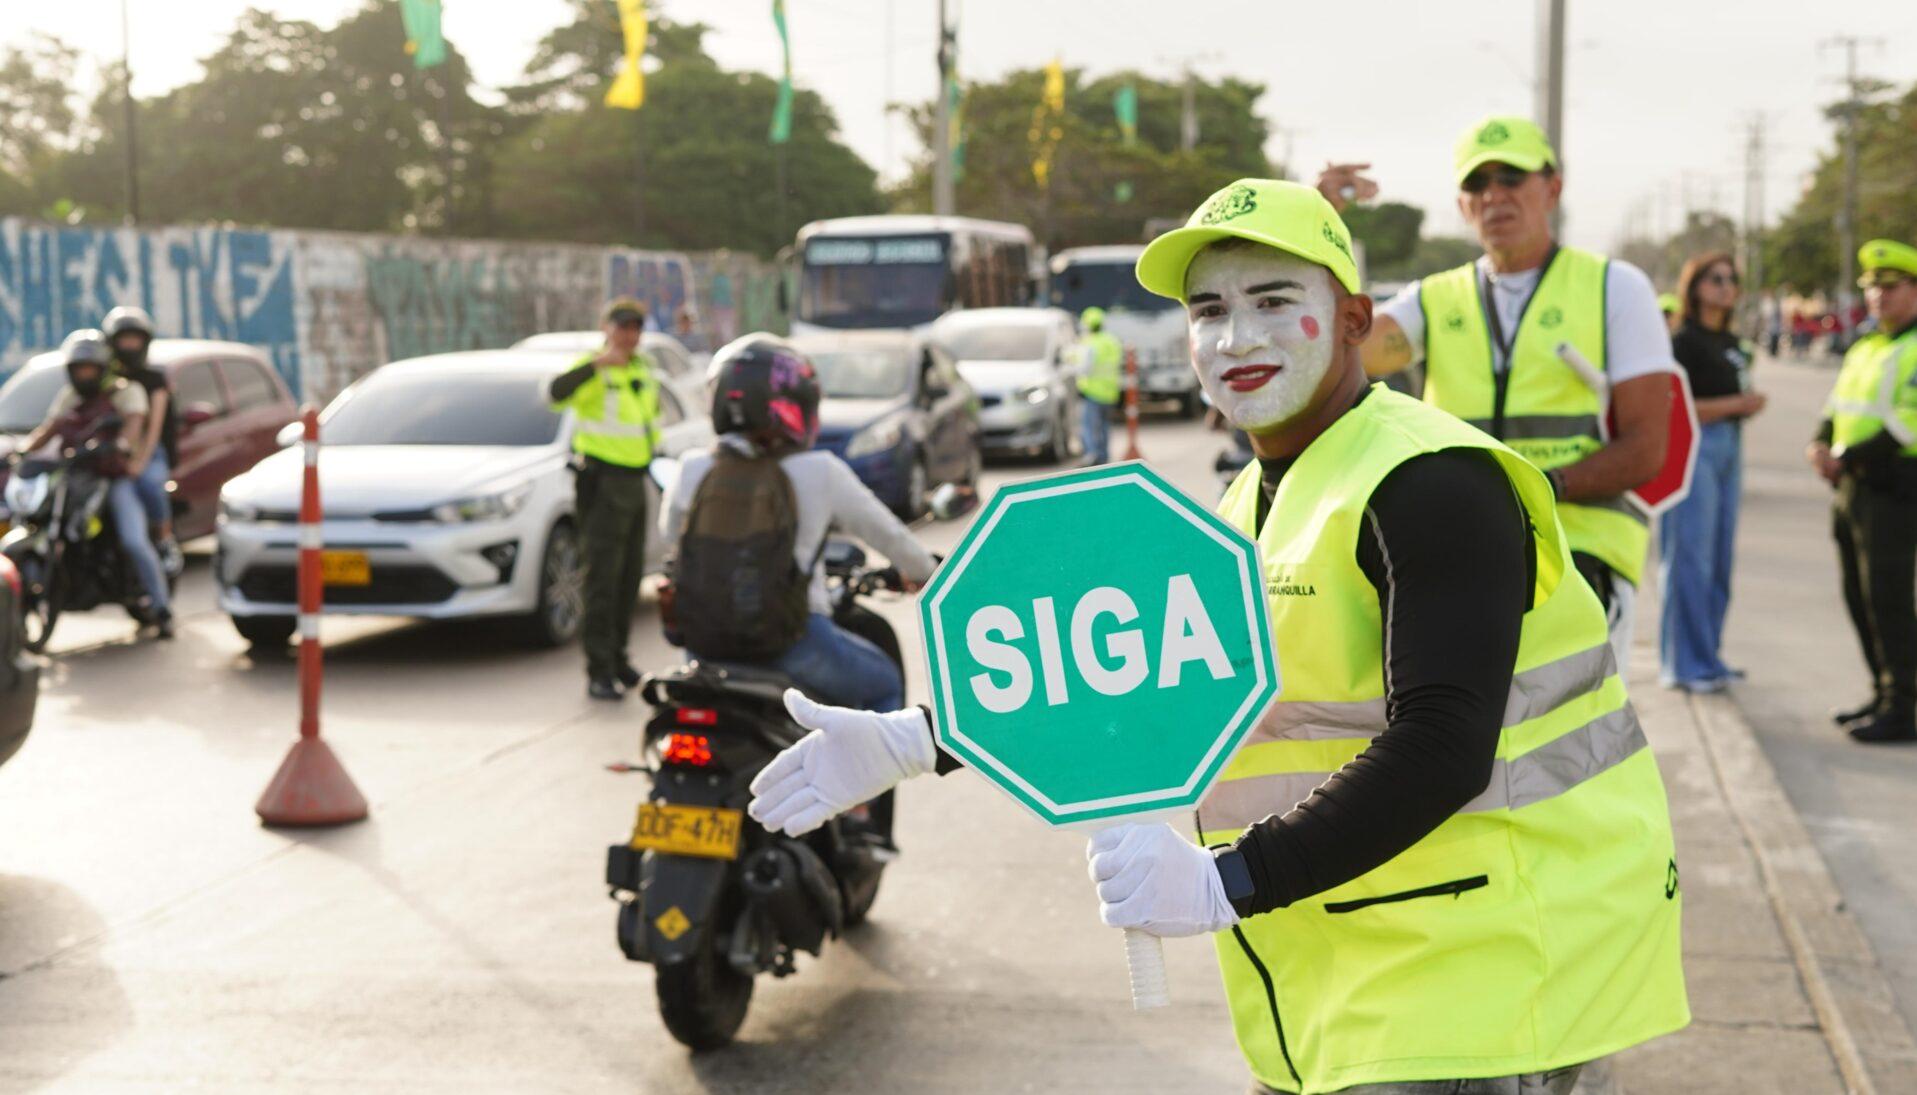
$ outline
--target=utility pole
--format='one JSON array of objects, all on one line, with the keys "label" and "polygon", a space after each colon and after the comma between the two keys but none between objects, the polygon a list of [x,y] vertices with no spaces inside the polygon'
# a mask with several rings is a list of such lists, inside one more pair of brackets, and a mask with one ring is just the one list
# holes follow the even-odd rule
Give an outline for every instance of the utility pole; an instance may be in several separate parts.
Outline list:
[{"label": "utility pole", "polygon": [[131,86],[130,49],[130,23],[127,0],[121,0],[121,9],[123,36],[122,83],[124,114],[124,187],[126,203],[125,222],[131,226],[139,223],[139,202],[137,158],[136,107]]},{"label": "utility pole", "polygon": [[[1537,94],[1536,115],[1550,145],[1563,157],[1563,108],[1566,0],[1539,0],[1538,78],[1535,85]],[[1562,222],[1562,206],[1551,215],[1551,227],[1554,237],[1560,233]]]},{"label": "utility pole", "polygon": [[1198,141],[1199,131],[1195,97],[1195,73],[1188,64],[1184,71],[1180,133],[1180,150],[1187,153],[1193,151]]},{"label": "utility pole", "polygon": [[1765,217],[1764,202],[1766,117],[1761,113],[1754,113],[1748,118],[1745,154],[1743,249],[1743,267],[1747,284],[1761,292],[1764,285],[1762,238]]},{"label": "utility pole", "polygon": [[948,88],[953,66],[955,47],[955,32],[947,21],[946,0],[938,0],[939,45],[937,55],[938,79],[935,97],[933,195],[933,212],[938,215],[949,216],[955,212],[955,203],[950,141],[950,108]]},{"label": "utility pole", "polygon": [[1848,345],[1852,331],[1850,302],[1855,290],[1855,265],[1857,222],[1857,122],[1863,103],[1861,82],[1857,70],[1857,49],[1860,44],[1881,44],[1882,39],[1866,39],[1851,35],[1838,35],[1820,43],[1820,50],[1836,47],[1843,49],[1846,57],[1845,87],[1846,97],[1842,105],[1843,121],[1844,192],[1842,208],[1838,217],[1840,257],[1840,282],[1834,295],[1843,341]]}]

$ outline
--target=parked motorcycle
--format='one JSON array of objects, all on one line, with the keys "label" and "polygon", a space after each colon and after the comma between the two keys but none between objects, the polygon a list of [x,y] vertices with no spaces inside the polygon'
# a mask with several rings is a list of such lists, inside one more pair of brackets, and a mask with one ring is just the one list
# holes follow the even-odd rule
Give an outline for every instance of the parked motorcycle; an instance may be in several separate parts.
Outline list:
[{"label": "parked motorcycle", "polygon": [[[609,847],[605,879],[618,906],[616,939],[628,959],[653,964],[659,1011],[670,1034],[693,1050],[715,1049],[730,1044],[746,1015],[757,975],[790,976],[799,951],[820,955],[825,941],[864,921],[876,898],[884,868],[897,855],[892,835],[894,793],[889,792],[796,839],[747,820],[750,782],[777,754],[809,732],[790,718],[782,699],[792,680],[768,667],[694,661],[647,677],[639,692],[656,710],[643,731],[644,761],[652,785],[628,842]],[[896,569],[871,569],[861,548],[846,541],[832,541],[822,557],[838,625],[874,643],[902,668],[899,640],[890,624],[860,602],[880,591],[902,588]],[[942,519],[961,514],[977,500],[955,485],[935,493],[931,513]]]},{"label": "parked motorcycle", "polygon": [[112,530],[110,508],[105,504],[111,479],[99,471],[99,464],[112,454],[119,419],[110,416],[102,420],[91,435],[53,457],[25,457],[16,464],[1,496],[13,526],[0,541],[0,549],[20,572],[22,582],[23,642],[30,651],[43,652],[63,611],[84,611],[105,603],[121,603],[138,620],[145,591]]}]

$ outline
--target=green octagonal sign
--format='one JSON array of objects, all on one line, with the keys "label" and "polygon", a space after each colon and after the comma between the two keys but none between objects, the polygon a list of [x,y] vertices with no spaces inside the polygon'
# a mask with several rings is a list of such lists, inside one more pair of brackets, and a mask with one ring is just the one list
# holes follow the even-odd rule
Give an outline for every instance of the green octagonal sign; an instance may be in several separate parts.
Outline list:
[{"label": "green octagonal sign", "polygon": [[1148,468],[1135,461],[1026,481],[999,489],[919,601],[938,743],[1052,825],[1071,825],[1169,813],[1194,807],[1278,692],[1279,683],[1256,545]]}]

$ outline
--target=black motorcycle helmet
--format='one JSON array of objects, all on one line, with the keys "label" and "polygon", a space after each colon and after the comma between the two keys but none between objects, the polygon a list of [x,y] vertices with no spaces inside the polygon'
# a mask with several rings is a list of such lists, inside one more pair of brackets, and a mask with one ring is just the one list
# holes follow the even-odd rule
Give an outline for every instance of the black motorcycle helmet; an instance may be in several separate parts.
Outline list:
[{"label": "black motorcycle helmet", "polygon": [[[111,310],[102,321],[103,336],[116,357],[127,367],[136,369],[144,366],[148,349],[154,337],[154,326],[151,316],[143,309],[133,306],[119,306]],[[122,335],[136,334],[141,337],[136,347],[122,347]]]},{"label": "black motorcycle helmet", "polygon": [[113,359],[112,352],[103,333],[96,329],[80,329],[69,334],[63,343],[61,351],[70,383],[76,392],[83,397],[95,396],[102,388]]},{"label": "black motorcycle helmet", "polygon": [[740,337],[716,352],[708,368],[707,381],[712,397],[711,412],[715,432],[745,434],[767,448],[810,448],[818,434],[821,391],[816,371],[804,354],[786,340],[765,332]]}]

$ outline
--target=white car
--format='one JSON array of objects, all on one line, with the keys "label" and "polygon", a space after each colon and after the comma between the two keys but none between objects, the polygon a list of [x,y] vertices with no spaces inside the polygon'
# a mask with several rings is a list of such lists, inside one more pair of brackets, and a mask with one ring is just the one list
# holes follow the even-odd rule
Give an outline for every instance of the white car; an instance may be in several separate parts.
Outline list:
[{"label": "white car", "polygon": [[947,314],[933,324],[927,337],[956,359],[959,372],[979,396],[980,450],[996,454],[1039,454],[1049,460],[1061,460],[1076,452],[1079,397],[1074,372],[1076,329],[1070,314],[1055,308],[997,307],[964,310]]},{"label": "white car", "polygon": [[[641,349],[653,358],[662,372],[674,378],[702,378],[711,353],[695,353],[676,337],[661,332],[646,331],[642,334]],[[604,344],[604,334],[596,330],[546,332],[526,337],[513,344],[512,349],[563,352],[574,357],[598,352]]]},{"label": "white car", "polygon": [[[582,561],[573,517],[574,483],[569,461],[573,418],[550,410],[545,388],[575,357],[546,351],[497,350],[437,355],[392,363],[373,371],[337,396],[322,414],[320,465],[325,613],[430,618],[511,617],[528,642],[561,645],[577,635],[582,607]],[[282,646],[294,631],[302,451],[292,444],[226,484],[221,493],[215,571],[220,603],[242,636],[255,645]],[[710,422],[688,382],[661,384],[662,454],[676,456],[714,440]],[[648,537],[648,566],[656,566],[664,549]],[[281,435],[289,443],[298,433],[297,424]]]}]

